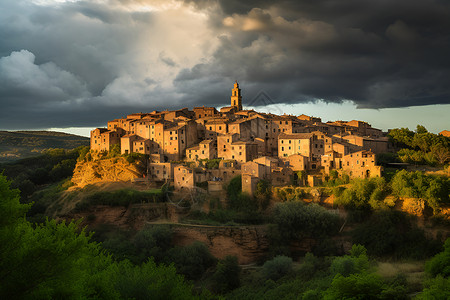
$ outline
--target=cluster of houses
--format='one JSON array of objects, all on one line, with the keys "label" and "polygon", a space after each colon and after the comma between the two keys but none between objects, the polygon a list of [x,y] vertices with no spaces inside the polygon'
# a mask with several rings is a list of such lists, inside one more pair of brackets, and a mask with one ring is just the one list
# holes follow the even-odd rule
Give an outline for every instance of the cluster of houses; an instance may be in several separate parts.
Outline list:
[{"label": "cluster of houses", "polygon": [[[242,175],[243,190],[252,194],[258,181],[262,179],[270,181],[273,186],[280,186],[291,184],[300,174],[307,177],[307,182],[311,185],[317,184],[321,178],[332,170],[343,170],[351,177],[372,177],[381,175],[381,167],[376,165],[375,154],[388,151],[388,140],[381,131],[362,121],[342,121],[322,123],[321,119],[304,115],[297,116],[262,113],[251,110],[243,110],[241,91],[236,81],[232,90],[231,105],[218,110],[213,107],[195,107],[191,110],[184,108],[178,110],[131,114],[124,118],[109,121],[106,128],[98,128],[91,131],[91,149],[98,151],[109,151],[113,145],[120,144],[121,154],[139,153],[149,155],[147,179],[157,181],[171,181],[177,189],[194,187],[207,181],[209,190],[221,189],[223,183],[237,175]],[[208,162],[212,160],[218,162],[214,168],[208,168]]]}]

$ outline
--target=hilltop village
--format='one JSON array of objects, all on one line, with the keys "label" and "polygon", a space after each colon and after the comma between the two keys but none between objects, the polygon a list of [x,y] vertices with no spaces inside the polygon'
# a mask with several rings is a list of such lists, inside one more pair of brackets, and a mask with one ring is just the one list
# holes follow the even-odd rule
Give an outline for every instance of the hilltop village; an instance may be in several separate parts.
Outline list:
[{"label": "hilltop village", "polygon": [[[250,194],[254,193],[258,180],[265,180],[273,186],[284,186],[296,181],[313,186],[317,185],[333,170],[346,173],[352,178],[358,177],[363,178],[381,176],[381,167],[376,164],[375,154],[388,151],[388,139],[381,131],[362,121],[340,121],[323,123],[321,119],[304,115],[278,115],[243,109],[241,90],[237,81],[232,90],[230,106],[222,107],[219,112],[215,107],[195,107],[191,110],[184,108],[178,110],[131,114],[124,118],[109,121],[106,128],[99,128],[92,130],[90,139],[91,151],[108,151],[115,145],[120,145],[121,154],[139,153],[148,155],[149,159],[147,173],[142,175],[149,181],[173,183],[174,189],[193,188],[199,184],[208,182],[208,191],[220,190],[225,182],[238,175],[242,175],[242,190]],[[215,168],[208,167],[210,162],[217,163]]]}]

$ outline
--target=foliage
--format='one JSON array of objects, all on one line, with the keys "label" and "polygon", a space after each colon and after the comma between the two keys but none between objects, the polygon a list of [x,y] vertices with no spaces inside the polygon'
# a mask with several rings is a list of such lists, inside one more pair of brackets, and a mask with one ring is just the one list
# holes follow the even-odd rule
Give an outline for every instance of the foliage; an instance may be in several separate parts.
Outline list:
[{"label": "foliage", "polygon": [[177,247],[173,248],[168,251],[168,255],[171,262],[173,262],[178,272],[184,275],[189,279],[199,279],[204,273],[207,269],[215,264],[216,260],[210,253],[206,245],[200,242],[195,242],[190,245],[183,247]]},{"label": "foliage", "polygon": [[271,260],[265,262],[262,268],[263,275],[265,279],[277,280],[286,275],[292,272],[292,259],[289,257],[279,255],[281,256],[277,256]]},{"label": "foliage", "polygon": [[429,280],[425,282],[425,287],[422,293],[418,295],[415,299],[422,300],[432,299],[439,300],[445,300],[450,299],[450,278],[445,278],[441,276],[437,276],[437,277]]},{"label": "foliage", "polygon": [[0,161],[13,161],[30,157],[35,157],[41,155],[46,149],[62,148],[67,150],[89,145],[89,138],[64,133],[47,131],[15,131],[17,132],[0,131]]},{"label": "foliage", "polygon": [[279,203],[275,206],[273,214],[273,220],[278,227],[281,235],[288,239],[298,238],[306,235],[318,237],[332,235],[338,232],[339,228],[339,216],[326,210],[326,209],[316,204],[307,204],[300,202],[288,202],[284,203]]},{"label": "foliage", "polygon": [[347,184],[349,183],[350,179],[349,175],[344,172],[339,173],[337,170],[331,170],[329,176],[328,180],[324,183],[325,186],[334,187],[342,185]]},{"label": "foliage", "polygon": [[373,214],[367,221],[355,228],[352,234],[352,238],[354,243],[362,244],[366,247],[369,254],[377,256],[391,256],[395,258],[407,258],[422,259],[434,255],[439,248],[439,242],[425,236],[424,232],[413,223],[412,218],[405,213],[397,211],[381,211]]},{"label": "foliage", "polygon": [[200,164],[204,166],[208,169],[217,169],[219,168],[219,164],[221,160],[222,159],[201,159],[200,162]]},{"label": "foliage", "polygon": [[240,285],[240,275],[241,269],[238,263],[237,257],[233,256],[226,256],[225,259],[219,261],[216,267],[216,271],[212,277],[215,292],[224,293],[230,291],[239,287]]},{"label": "foliage", "polygon": [[255,195],[255,197],[258,203],[259,207],[263,210],[267,208],[270,203],[272,192],[270,182],[265,180],[259,180],[256,186]]},{"label": "foliage", "polygon": [[426,175],[421,172],[409,172],[405,170],[400,170],[393,178],[391,184],[394,195],[401,197],[405,197],[421,199],[425,200],[428,205],[432,208],[434,213],[438,213],[442,204],[450,202],[449,194],[450,186],[450,178],[442,176],[436,176]]},{"label": "foliage", "polygon": [[263,216],[256,211],[238,211],[227,209],[215,209],[211,210],[207,213],[197,210],[191,211],[187,217],[183,221],[188,223],[210,225],[216,225],[225,224],[229,225],[246,224],[261,224],[264,220]]},{"label": "foliage", "polygon": [[397,153],[386,152],[384,153],[380,153],[376,154],[376,160],[377,164],[384,166],[385,166],[390,163],[395,163],[400,162],[398,157]]},{"label": "foliage", "polygon": [[343,276],[340,274],[336,275],[331,284],[330,288],[326,291],[324,299],[380,299],[380,295],[383,289],[383,282],[379,275],[367,273],[358,273],[356,274],[352,274],[347,277]]},{"label": "foliage", "polygon": [[348,209],[373,209],[386,208],[387,206],[383,201],[389,193],[389,189],[384,178],[382,177],[374,177],[376,178],[358,179],[353,179],[350,187],[335,194],[338,196],[335,202],[335,204],[342,205]]},{"label": "foliage", "polygon": [[450,237],[445,242],[444,246],[444,250],[436,255],[428,261],[427,261],[425,269],[427,273],[430,277],[424,284],[424,289],[422,293],[418,295],[417,299],[450,299]]},{"label": "foliage", "polygon": [[74,299],[89,298],[120,299],[132,297],[136,299],[166,299],[170,298],[185,299],[192,299],[191,287],[184,282],[181,276],[176,274],[174,267],[158,266],[151,260],[140,266],[135,266],[126,261],[118,263],[105,253],[97,243],[90,242],[90,236],[78,228],[78,223],[58,223],[52,219],[34,227],[23,217],[31,205],[19,204],[19,190],[10,190],[10,184],[2,174],[0,177],[0,299],[32,299],[69,298]]},{"label": "foliage", "polygon": [[[336,265],[342,266],[340,258],[318,258],[308,252],[298,270],[291,272],[289,276],[285,276],[275,282],[271,279],[267,279],[262,273],[261,276],[255,276],[253,280],[246,282],[239,288],[226,295],[228,299],[253,299],[257,300],[262,299],[408,299],[407,294],[406,281],[404,277],[398,276],[388,280],[384,280],[370,269],[368,259],[363,246],[357,244],[352,248],[350,256],[343,257],[347,260],[351,259],[354,265],[358,266],[346,275],[342,275],[343,271],[335,273]],[[264,273],[264,268],[259,272]]]},{"label": "foliage", "polygon": [[228,207],[232,209],[239,207],[239,201],[238,197],[242,190],[242,178],[240,175],[232,178],[226,187],[227,196],[228,202]]},{"label": "foliage", "polygon": [[398,156],[401,161],[410,163],[434,165],[437,164],[444,165],[450,158],[450,138],[440,135],[433,134],[428,132],[425,127],[418,125],[415,133],[406,128],[396,129],[391,130],[388,135],[394,145],[398,148],[403,148],[398,152]]},{"label": "foliage", "polygon": [[445,243],[444,246],[444,251],[443,251],[439,253],[429,260],[426,264],[426,270],[431,276],[435,276],[440,275],[444,277],[449,277],[450,275],[450,238],[448,238]]},{"label": "foliage", "polygon": [[361,245],[353,245],[351,250],[350,255],[346,255],[333,259],[330,269],[332,275],[340,274],[345,277],[352,274],[364,272],[369,270],[369,261],[367,256],[365,247]]},{"label": "foliage", "polygon": [[148,155],[146,154],[144,154],[133,152],[134,153],[126,154],[121,155],[126,158],[127,162],[131,164],[131,163],[135,163],[137,161],[144,161],[148,160]]},{"label": "foliage", "polygon": [[111,145],[109,150],[108,157],[110,157],[111,158],[120,156],[121,152],[121,150],[120,143],[116,143]]},{"label": "foliage", "polygon": [[173,233],[171,229],[166,226],[153,226],[151,227],[146,227],[137,233],[133,239],[132,243],[134,247],[135,254],[138,262],[144,261],[150,257],[153,257],[156,262],[162,262],[164,259],[168,250],[173,247],[173,243],[172,239]]},{"label": "foliage", "polygon": [[158,189],[151,190],[147,191],[139,191],[131,189],[120,189],[120,190],[109,192],[105,191],[99,192],[94,193],[88,196],[80,202],[76,204],[75,211],[81,211],[85,210],[89,207],[95,205],[123,206],[127,206],[133,203],[147,203],[164,202],[164,196],[162,190]]}]

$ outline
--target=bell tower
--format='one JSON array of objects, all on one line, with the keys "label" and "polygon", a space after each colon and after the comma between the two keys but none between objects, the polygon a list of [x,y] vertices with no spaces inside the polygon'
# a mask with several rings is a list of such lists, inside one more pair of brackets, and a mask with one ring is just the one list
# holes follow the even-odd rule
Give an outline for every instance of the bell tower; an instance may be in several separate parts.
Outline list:
[{"label": "bell tower", "polygon": [[241,111],[242,109],[242,101],[241,90],[237,81],[236,79],[236,81],[234,84],[234,88],[232,89],[231,102],[231,107],[234,107],[238,110],[236,111]]}]

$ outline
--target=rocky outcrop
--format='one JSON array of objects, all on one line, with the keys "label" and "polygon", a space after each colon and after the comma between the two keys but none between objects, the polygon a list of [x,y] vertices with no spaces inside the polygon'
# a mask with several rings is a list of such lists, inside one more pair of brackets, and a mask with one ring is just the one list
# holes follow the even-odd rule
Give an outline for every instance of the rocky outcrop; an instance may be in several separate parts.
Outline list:
[{"label": "rocky outcrop", "polygon": [[105,159],[83,162],[77,162],[72,179],[72,181],[76,187],[83,187],[89,184],[104,182],[123,181],[128,181],[142,177],[145,170],[145,165],[140,160],[135,163],[129,163],[124,157],[116,157],[118,158]]}]

